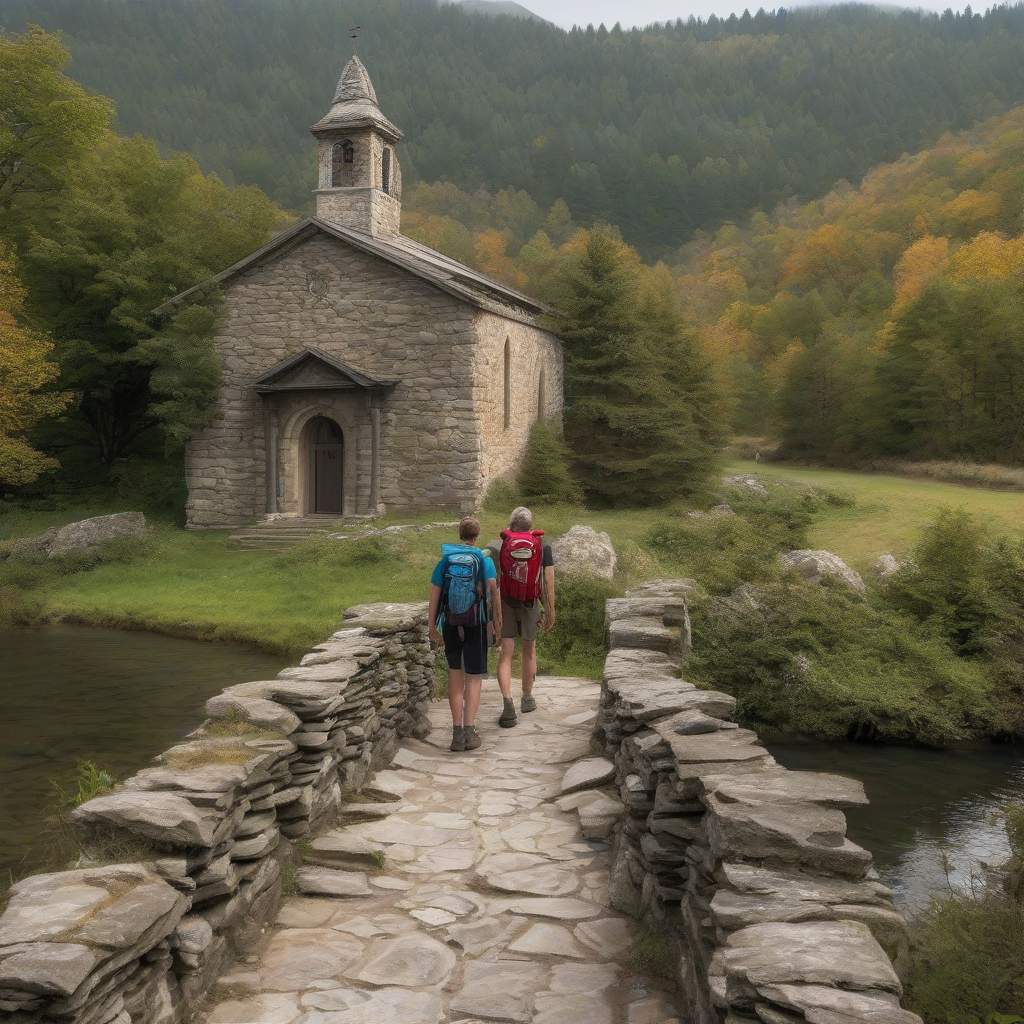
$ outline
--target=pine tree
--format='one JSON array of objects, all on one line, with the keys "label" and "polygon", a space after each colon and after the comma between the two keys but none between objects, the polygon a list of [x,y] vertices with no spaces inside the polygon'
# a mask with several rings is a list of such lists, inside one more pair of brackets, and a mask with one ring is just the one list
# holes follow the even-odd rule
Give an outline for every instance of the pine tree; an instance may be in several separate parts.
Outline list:
[{"label": "pine tree", "polygon": [[574,470],[590,501],[608,505],[639,505],[659,503],[694,492],[711,473],[722,436],[717,397],[708,365],[697,348],[695,336],[685,329],[675,302],[672,281],[665,267],[645,268],[637,253],[607,228],[596,228],[569,246],[550,293],[557,310],[550,325],[565,345],[566,439],[574,455]]}]

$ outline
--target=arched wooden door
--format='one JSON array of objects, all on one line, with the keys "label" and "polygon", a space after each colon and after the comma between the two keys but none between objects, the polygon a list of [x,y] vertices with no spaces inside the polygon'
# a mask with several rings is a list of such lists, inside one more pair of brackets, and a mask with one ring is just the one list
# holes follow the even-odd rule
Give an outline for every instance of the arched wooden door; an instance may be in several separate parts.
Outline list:
[{"label": "arched wooden door", "polygon": [[342,431],[337,423],[325,417],[319,417],[310,424],[310,512],[316,514],[330,514],[341,515],[343,511],[343,489],[344,443]]}]

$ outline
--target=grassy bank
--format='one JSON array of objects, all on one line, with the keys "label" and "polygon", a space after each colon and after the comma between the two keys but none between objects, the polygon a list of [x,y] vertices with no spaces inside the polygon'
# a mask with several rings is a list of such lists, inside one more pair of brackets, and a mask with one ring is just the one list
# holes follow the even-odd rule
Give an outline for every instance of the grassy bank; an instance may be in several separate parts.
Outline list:
[{"label": "grassy bank", "polygon": [[[994,534],[1024,525],[1024,497],[898,478],[847,473],[756,467],[771,493],[767,501],[748,487],[724,485],[697,507],[598,512],[570,506],[536,506],[536,520],[554,537],[581,521],[609,534],[620,556],[620,576],[610,585],[559,580],[558,625],[538,646],[542,671],[599,677],[604,653],[603,600],[636,582],[661,576],[691,576],[701,589],[693,605],[695,656],[686,671],[690,679],[735,693],[746,724],[792,734],[944,743],[1022,734],[1024,677],[1017,667],[1024,645],[1024,608],[1015,594],[1024,590],[1024,555],[1012,543],[999,548]],[[297,655],[338,628],[345,607],[371,601],[424,600],[442,541],[453,539],[451,527],[345,541],[318,537],[281,553],[236,549],[223,531],[191,532],[159,522],[145,550],[127,550],[90,565],[0,562],[0,609],[9,621],[28,623],[57,619],[254,643],[268,651]],[[867,571],[868,593],[864,597],[836,586],[810,586],[782,569],[778,552],[811,546],[836,552],[863,571],[885,550],[902,555],[921,538],[922,527],[951,499],[979,516],[931,546],[940,553],[923,577],[904,580],[899,593]],[[27,535],[94,509],[36,515],[9,509],[0,516],[0,535]],[[483,512],[484,539],[495,538],[506,522],[501,512]],[[753,601],[727,597],[746,583]],[[708,511],[724,499],[736,514]],[[732,463],[728,472],[752,470],[751,464]],[[960,561],[944,563],[946,547]]]},{"label": "grassy bank", "polygon": [[787,481],[834,489],[850,495],[856,503],[823,509],[808,530],[808,540],[812,547],[833,551],[859,571],[866,570],[880,554],[891,553],[901,558],[917,539],[921,526],[932,519],[943,506],[963,507],[1003,532],[1024,531],[1024,495],[1005,491],[996,491],[942,482],[891,475],[761,464],[749,460],[727,463],[726,470],[732,473],[756,473],[760,479]]}]

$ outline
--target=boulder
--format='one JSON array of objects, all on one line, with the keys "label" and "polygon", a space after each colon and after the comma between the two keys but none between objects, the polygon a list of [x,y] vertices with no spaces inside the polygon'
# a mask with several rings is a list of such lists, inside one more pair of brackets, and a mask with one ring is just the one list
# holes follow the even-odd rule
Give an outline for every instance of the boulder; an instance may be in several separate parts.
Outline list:
[{"label": "boulder", "polygon": [[783,564],[795,570],[808,582],[820,583],[825,576],[837,578],[860,593],[864,593],[866,588],[862,578],[841,559],[830,552],[819,550],[795,550],[780,555]]},{"label": "boulder", "polygon": [[256,728],[266,728],[288,734],[299,728],[301,722],[298,716],[283,706],[265,698],[245,697],[236,694],[222,693],[209,699],[205,706],[207,714],[214,719],[229,717],[242,719],[250,723]]},{"label": "boulder", "polygon": [[49,558],[62,557],[74,552],[88,551],[103,542],[122,535],[142,538],[147,535],[147,526],[144,514],[137,512],[127,512],[92,518],[69,524],[57,530],[47,545],[47,554]]},{"label": "boulder", "polygon": [[747,490],[763,498],[769,498],[769,491],[751,474],[735,474],[724,477],[724,482],[728,485],[738,488]]},{"label": "boulder", "polygon": [[576,525],[550,544],[556,570],[571,575],[589,575],[608,580],[613,579],[617,565],[616,553],[607,533],[600,533],[586,525]]},{"label": "boulder", "polygon": [[886,578],[896,573],[901,568],[901,564],[891,553],[887,553],[880,556],[875,562],[873,567],[880,578]]}]

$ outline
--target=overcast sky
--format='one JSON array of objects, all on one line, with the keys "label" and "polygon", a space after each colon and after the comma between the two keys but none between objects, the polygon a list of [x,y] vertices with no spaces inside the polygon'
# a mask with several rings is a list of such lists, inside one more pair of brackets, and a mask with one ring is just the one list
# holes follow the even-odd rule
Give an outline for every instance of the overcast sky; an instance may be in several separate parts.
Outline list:
[{"label": "overcast sky", "polygon": [[[566,28],[576,24],[584,25],[605,23],[609,28],[619,21],[624,27],[643,26],[655,21],[674,20],[679,17],[686,19],[691,14],[705,18],[712,13],[725,18],[731,13],[741,14],[746,6],[754,13],[760,5],[770,10],[779,6],[792,7],[801,4],[789,2],[744,2],[740,0],[516,0],[521,4],[540,16]],[[913,5],[943,11],[947,6],[960,11],[965,3],[927,2]],[[987,5],[976,0],[974,7],[976,12],[983,11]]]}]

